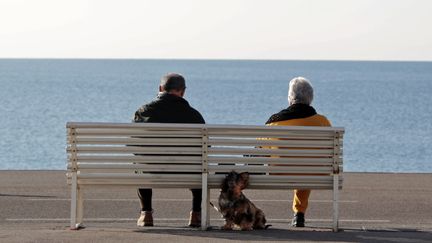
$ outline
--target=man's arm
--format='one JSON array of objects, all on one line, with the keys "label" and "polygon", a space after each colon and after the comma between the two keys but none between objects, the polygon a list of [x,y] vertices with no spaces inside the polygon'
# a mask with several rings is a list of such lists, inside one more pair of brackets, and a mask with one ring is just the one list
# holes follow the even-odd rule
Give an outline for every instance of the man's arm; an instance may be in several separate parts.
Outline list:
[{"label": "man's arm", "polygon": [[151,117],[149,109],[147,106],[147,105],[145,105],[141,107],[135,112],[133,119],[133,122],[137,123],[148,122],[152,122],[151,119],[152,115]]},{"label": "man's arm", "polygon": [[194,120],[193,118],[194,122],[192,123],[205,124],[205,121],[203,117],[196,109],[192,108],[191,108],[194,115]]}]

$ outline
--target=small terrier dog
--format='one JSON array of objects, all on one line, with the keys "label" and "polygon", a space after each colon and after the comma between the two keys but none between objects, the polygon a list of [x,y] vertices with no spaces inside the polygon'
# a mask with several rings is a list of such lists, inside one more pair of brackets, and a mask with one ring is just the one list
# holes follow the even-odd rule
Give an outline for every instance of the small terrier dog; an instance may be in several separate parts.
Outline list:
[{"label": "small terrier dog", "polygon": [[262,229],[266,229],[271,225],[265,225],[266,221],[263,211],[254,205],[250,200],[249,201],[241,191],[247,187],[249,179],[249,174],[246,172],[239,174],[232,170],[223,181],[221,187],[221,193],[218,200],[220,212],[225,220],[225,224],[222,228],[226,230],[239,229],[243,230]]}]

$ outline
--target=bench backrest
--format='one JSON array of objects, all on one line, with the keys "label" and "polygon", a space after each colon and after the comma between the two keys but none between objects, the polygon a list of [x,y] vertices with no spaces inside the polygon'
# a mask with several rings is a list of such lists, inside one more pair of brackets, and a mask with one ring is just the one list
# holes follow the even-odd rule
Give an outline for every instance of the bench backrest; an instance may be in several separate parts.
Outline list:
[{"label": "bench backrest", "polygon": [[296,188],[327,189],[333,188],[333,174],[342,172],[342,148],[343,128],[279,126],[275,127],[261,126],[180,124],[134,123],[67,123],[68,141],[68,175],[77,174],[77,183],[83,185],[127,185],[161,187],[178,187],[201,188],[202,173],[208,173],[208,187],[217,188],[228,171],[251,172],[249,188],[290,189]]}]

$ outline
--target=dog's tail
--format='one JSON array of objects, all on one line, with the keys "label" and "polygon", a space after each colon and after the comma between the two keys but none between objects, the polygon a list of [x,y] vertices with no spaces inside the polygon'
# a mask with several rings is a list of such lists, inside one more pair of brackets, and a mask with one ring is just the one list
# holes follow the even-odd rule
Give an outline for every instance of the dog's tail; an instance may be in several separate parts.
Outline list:
[{"label": "dog's tail", "polygon": [[221,213],[219,209],[211,202],[208,203],[218,212]]}]

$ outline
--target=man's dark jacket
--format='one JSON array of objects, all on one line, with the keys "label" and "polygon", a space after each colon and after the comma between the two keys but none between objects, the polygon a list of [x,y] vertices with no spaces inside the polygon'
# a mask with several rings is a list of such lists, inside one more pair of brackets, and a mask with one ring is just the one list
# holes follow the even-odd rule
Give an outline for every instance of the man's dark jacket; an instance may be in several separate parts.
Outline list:
[{"label": "man's dark jacket", "polygon": [[133,121],[137,123],[140,122],[163,123],[191,123],[204,124],[205,121],[200,113],[189,105],[189,104],[184,98],[180,97],[164,92],[158,95],[156,99],[149,103],[144,105],[138,109],[135,113]]},{"label": "man's dark jacket", "polygon": [[[191,107],[187,101],[181,97],[180,97],[163,92],[156,97],[156,99],[147,104],[144,105],[138,109],[135,113],[134,117],[133,122],[137,123],[141,122],[160,123],[193,123],[204,124],[205,122],[202,116],[198,111]],[[201,189],[191,189],[195,199],[195,197],[199,198],[198,204],[200,205],[201,201],[200,202]],[[138,191],[140,198],[144,197],[141,195],[149,195],[148,189],[139,189]],[[171,174],[175,174],[175,172],[165,172]]]}]

